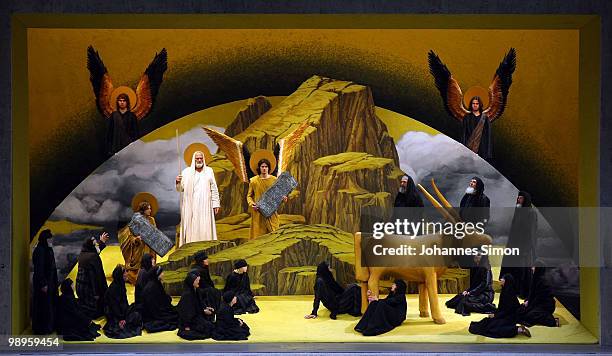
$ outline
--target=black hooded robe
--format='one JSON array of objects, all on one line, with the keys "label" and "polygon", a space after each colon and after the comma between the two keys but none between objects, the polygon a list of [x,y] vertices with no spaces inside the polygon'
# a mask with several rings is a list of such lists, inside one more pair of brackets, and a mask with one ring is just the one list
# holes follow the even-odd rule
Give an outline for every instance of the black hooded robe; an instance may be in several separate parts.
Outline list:
[{"label": "black hooded robe", "polygon": [[315,299],[314,300],[311,315],[316,315],[321,302],[330,312],[330,316],[333,320],[337,314],[348,314],[354,316],[361,316],[361,291],[359,286],[355,284],[350,284],[346,290],[339,285],[335,280],[326,262],[321,262],[317,268],[317,275],[314,288]]},{"label": "black hooded robe", "polygon": [[536,267],[533,277],[529,295],[527,299],[528,302],[526,307],[523,305],[519,308],[518,313],[519,322],[527,326],[540,325],[551,327],[557,327],[556,321],[553,315],[556,305],[551,289],[545,279],[545,267]]},{"label": "black hooded robe", "polygon": [[[424,207],[423,200],[419,195],[413,180],[411,177],[408,177],[408,182],[405,193],[398,192],[394,202],[394,213],[391,221],[394,221],[398,219],[405,219],[409,221],[420,221],[423,216],[424,210],[419,208]],[[416,208],[414,209],[408,209],[410,208]]]},{"label": "black hooded robe", "polygon": [[205,267],[197,264],[192,265],[192,270],[197,271],[200,276],[200,282],[198,290],[202,303],[206,307],[211,307],[215,310],[218,310],[220,307],[222,296],[221,291],[215,288],[214,283],[211,278],[208,266]]},{"label": "black hooded robe", "polygon": [[524,197],[523,207],[515,209],[506,247],[509,248],[519,248],[519,255],[505,255],[502,261],[500,273],[500,277],[507,273],[512,274],[517,284],[516,287],[518,295],[523,299],[528,297],[532,274],[531,268],[535,261],[536,249],[537,215],[535,209],[531,207],[531,197],[528,192],[521,191],[518,195]]},{"label": "black hooded robe", "polygon": [[462,122],[462,131],[463,133],[461,143],[467,147],[470,139],[481,118],[484,120],[481,138],[479,147],[476,153],[485,160],[490,163],[492,162],[492,151],[491,128],[489,120],[485,113],[478,116],[476,116],[471,112],[465,116]]},{"label": "black hooded robe", "polygon": [[175,307],[172,304],[172,297],[167,294],[162,284],[157,275],[156,268],[148,272],[149,276],[146,285],[143,290],[142,295],[142,317],[144,329],[149,333],[174,330],[178,327],[178,314]]},{"label": "black hooded robe", "polygon": [[136,311],[142,312],[143,308],[143,301],[142,294],[143,290],[146,285],[148,276],[148,272],[153,268],[153,258],[150,254],[146,253],[143,256],[141,263],[141,268],[138,273],[136,282],[135,287],[133,308],[134,307]]},{"label": "black hooded robe", "polygon": [[203,312],[204,308],[201,303],[198,291],[193,287],[193,283],[198,276],[197,273],[189,272],[184,283],[184,289],[177,307],[179,317],[178,336],[187,340],[201,340],[211,337],[215,326],[211,320]]},{"label": "black hooded robe", "polygon": [[[117,339],[123,339],[141,335],[142,331],[142,318],[140,313],[134,310],[128,305],[125,283],[123,276],[124,268],[118,265],[114,270],[112,275],[113,280],[107,290],[104,297],[106,305],[105,312],[107,321],[103,329],[107,337]],[[120,321],[125,320],[125,324],[123,328],[120,327]]]},{"label": "black hooded robe", "polygon": [[469,294],[464,296],[462,293],[457,294],[456,296],[446,302],[447,307],[455,310],[455,313],[467,316],[472,312],[481,313],[492,313],[495,311],[494,298],[494,291],[492,285],[492,273],[486,256],[483,256],[479,265],[470,268],[470,285],[468,290]]},{"label": "black hooded robe", "polygon": [[109,155],[113,155],[131,143],[139,138],[138,120],[135,114],[128,110],[123,114],[119,111],[114,111],[108,121],[109,123],[107,134],[107,151]]},{"label": "black hooded robe", "polygon": [[514,281],[512,275],[506,274],[503,278],[506,280],[502,289],[499,301],[499,306],[493,317],[487,317],[477,322],[471,322],[469,328],[470,333],[493,338],[508,338],[515,337],[518,333],[517,323],[518,321],[518,310],[520,306],[514,287]]},{"label": "black hooded robe", "polygon": [[[92,319],[96,319],[104,315],[104,299],[105,293],[108,288],[102,262],[96,249],[91,239],[87,239],[83,246],[80,254],[78,258],[78,268],[76,282],[76,291],[79,303],[88,317]],[[99,243],[100,252],[106,246],[101,240]]]},{"label": "black hooded robe", "polygon": [[373,336],[382,334],[390,331],[402,324],[406,318],[407,308],[406,295],[407,284],[402,280],[395,280],[396,291],[391,293],[384,299],[371,302],[363,316],[354,329],[366,336]]},{"label": "black hooded robe", "polygon": [[57,308],[57,334],[62,335],[64,340],[69,341],[92,341],[99,336],[100,326],[94,323],[90,318],[86,316],[82,309],[78,304],[71,286],[72,281],[68,279],[61,284],[61,294],[58,299]]},{"label": "black hooded robe", "polygon": [[227,276],[225,286],[223,292],[232,292],[237,298],[237,302],[233,307],[235,314],[251,313],[255,313],[259,312],[259,307],[255,304],[254,295],[250,287],[250,280],[247,272],[241,273],[232,272],[231,274]]},{"label": "black hooded robe", "polygon": [[[39,238],[39,242],[33,252],[32,260],[33,266],[33,281],[32,304],[31,308],[32,312],[32,330],[34,334],[43,335],[52,333],[55,328],[55,309],[57,298],[58,280],[54,254],[52,247],[48,246],[47,238]],[[41,290],[46,286],[47,292]]]},{"label": "black hooded robe", "polygon": [[484,192],[484,182],[478,177],[471,178],[477,181],[474,195],[465,193],[460,202],[460,211],[459,213],[463,221],[477,223],[486,220],[488,221],[490,216],[490,201]]},{"label": "black hooded robe", "polygon": [[224,301],[217,313],[216,322],[216,326],[213,332],[213,339],[218,340],[247,340],[250,333],[250,329],[244,321],[241,326],[239,319],[235,318],[234,309],[228,303]]}]

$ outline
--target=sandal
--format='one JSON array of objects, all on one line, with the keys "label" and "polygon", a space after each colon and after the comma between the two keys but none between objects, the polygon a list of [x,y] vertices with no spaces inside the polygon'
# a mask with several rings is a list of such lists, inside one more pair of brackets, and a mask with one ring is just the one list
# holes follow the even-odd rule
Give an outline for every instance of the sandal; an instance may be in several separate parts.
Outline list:
[{"label": "sandal", "polygon": [[523,335],[530,338],[531,337],[531,333],[530,332],[525,326],[521,325],[518,328],[518,332]]}]

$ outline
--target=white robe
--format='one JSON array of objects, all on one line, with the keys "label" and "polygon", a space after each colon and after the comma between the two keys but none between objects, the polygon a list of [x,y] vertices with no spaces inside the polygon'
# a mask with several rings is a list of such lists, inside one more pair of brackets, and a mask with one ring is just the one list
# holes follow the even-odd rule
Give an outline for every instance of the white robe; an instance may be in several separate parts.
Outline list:
[{"label": "white robe", "polygon": [[216,232],[214,208],[220,207],[220,200],[213,170],[205,165],[199,173],[195,169],[195,159],[192,159],[192,166],[185,168],[182,172],[182,182],[176,186],[177,190],[183,192],[181,214],[181,221],[179,245],[192,242],[217,240]]}]

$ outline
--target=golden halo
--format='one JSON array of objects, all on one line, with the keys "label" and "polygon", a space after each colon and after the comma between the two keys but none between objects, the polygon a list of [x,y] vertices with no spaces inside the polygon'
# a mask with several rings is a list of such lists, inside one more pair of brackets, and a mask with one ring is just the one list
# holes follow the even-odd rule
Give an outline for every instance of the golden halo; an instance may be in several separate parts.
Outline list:
[{"label": "golden halo", "polygon": [[134,212],[138,211],[138,206],[139,206],[141,202],[146,201],[151,205],[151,216],[154,216],[157,212],[159,207],[158,204],[157,198],[152,194],[148,192],[138,192],[133,198],[131,203],[132,207],[132,209]]},{"label": "golden halo", "polygon": [[252,172],[257,176],[257,163],[262,159],[267,159],[270,163],[271,167],[269,167],[269,174],[272,174],[276,167],[276,159],[272,151],[263,149],[260,149],[251,154],[249,164]]},{"label": "golden halo", "polygon": [[133,110],[137,103],[137,96],[134,90],[131,88],[127,86],[120,86],[116,88],[115,88],[111,94],[110,99],[110,105],[115,109],[113,110],[118,110],[117,103],[116,105],[117,97],[121,94],[127,94],[129,98],[130,103],[130,110]]},{"label": "golden halo", "polygon": [[184,154],[184,160],[187,166],[191,166],[193,155],[195,152],[200,151],[204,153],[205,164],[208,164],[212,159],[212,155],[209,149],[206,145],[202,143],[197,142],[191,144],[185,149]]},{"label": "golden halo", "polygon": [[463,97],[465,108],[471,111],[471,105],[470,100],[475,96],[479,96],[481,99],[483,107],[482,106],[481,111],[489,107],[489,94],[488,89],[478,86],[473,86],[468,89],[465,93]]}]

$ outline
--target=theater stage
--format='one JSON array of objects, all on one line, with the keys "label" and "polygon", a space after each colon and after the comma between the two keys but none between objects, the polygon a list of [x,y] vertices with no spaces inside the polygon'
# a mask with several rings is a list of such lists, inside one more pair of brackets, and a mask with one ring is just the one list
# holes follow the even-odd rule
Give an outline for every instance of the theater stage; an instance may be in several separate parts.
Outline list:
[{"label": "theater stage", "polygon": [[[456,314],[452,310],[444,308],[445,325],[435,325],[431,318],[420,318],[418,311],[418,296],[412,293],[408,298],[408,313],[406,321],[399,327],[388,333],[373,337],[366,337],[352,330],[360,318],[340,314],[337,320],[331,320],[327,309],[321,306],[318,319],[307,320],[303,317],[311,311],[313,296],[257,296],[256,301],[261,311],[256,314],[248,314],[239,316],[250,326],[251,334],[248,341],[240,341],[235,343],[331,342],[386,342],[431,343],[504,343],[547,344],[595,344],[598,340],[577,321],[559,302],[554,316],[560,317],[561,328],[553,328],[538,326],[530,328],[533,337],[518,336],[510,339],[493,339],[470,334],[468,330],[470,321],[478,321],[485,316],[476,313],[466,317]],[[142,336],[122,340],[111,339],[102,334],[94,343],[220,343],[211,339],[199,341],[187,341],[178,337],[175,331],[171,331],[149,334],[144,331]],[[108,282],[115,264],[123,262],[118,246],[109,246],[103,250],[101,255]],[[128,301],[133,302],[134,287],[127,283]],[[451,295],[439,295],[441,305],[453,296]],[[69,276],[74,279],[76,275],[76,266]],[[179,297],[173,299],[174,306],[178,303]],[[105,319],[101,318],[97,321],[102,325]]]}]

